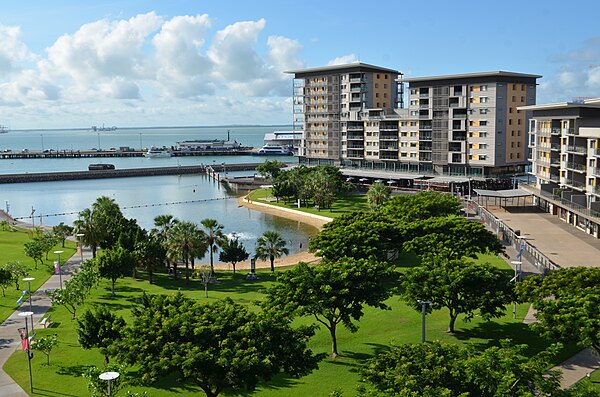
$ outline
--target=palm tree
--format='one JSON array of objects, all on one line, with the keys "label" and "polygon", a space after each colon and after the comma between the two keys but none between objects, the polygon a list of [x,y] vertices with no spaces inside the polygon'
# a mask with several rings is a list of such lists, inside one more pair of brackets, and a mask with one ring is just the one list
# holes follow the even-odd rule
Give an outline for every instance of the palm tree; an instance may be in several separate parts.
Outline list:
[{"label": "palm tree", "polygon": [[368,203],[371,209],[375,211],[379,209],[391,195],[391,187],[387,186],[380,182],[375,182],[367,192],[367,197]]},{"label": "palm tree", "polygon": [[290,253],[284,240],[278,232],[274,231],[265,231],[261,237],[257,241],[256,252],[255,256],[262,260],[270,259],[271,271],[274,272],[274,260]]},{"label": "palm tree", "polygon": [[167,252],[167,256],[165,257],[167,270],[171,267],[169,263],[170,257],[168,254],[168,239],[170,230],[180,221],[172,215],[166,215],[159,215],[154,218],[154,225],[159,229],[152,229],[152,234],[156,236],[162,246]]},{"label": "palm tree", "polygon": [[206,230],[205,236],[205,241],[208,246],[210,255],[210,260],[211,274],[214,274],[213,257],[214,253],[218,252],[218,248],[223,244],[224,240],[224,236],[222,230],[224,226],[220,224],[214,219],[207,218],[201,221],[201,225],[202,224]]},{"label": "palm tree", "polygon": [[[181,259],[184,261],[186,268],[186,284],[189,284],[189,266],[190,260],[194,255],[199,242],[197,239],[198,235],[198,229],[196,223],[185,221],[177,223],[169,232],[168,248],[171,258],[175,259],[175,264],[177,259]],[[176,277],[176,264],[175,266],[175,279]]]},{"label": "palm tree", "polygon": [[92,251],[93,259],[96,255],[97,248],[100,242],[96,226],[95,228],[93,212],[90,208],[86,208],[79,213],[78,219],[74,221],[75,233],[78,234],[80,233],[83,234],[82,240],[82,244],[91,247]]}]

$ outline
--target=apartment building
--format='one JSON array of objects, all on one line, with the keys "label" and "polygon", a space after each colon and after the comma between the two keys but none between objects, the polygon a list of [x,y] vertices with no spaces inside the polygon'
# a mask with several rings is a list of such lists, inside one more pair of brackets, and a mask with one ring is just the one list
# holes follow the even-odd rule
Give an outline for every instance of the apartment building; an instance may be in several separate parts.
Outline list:
[{"label": "apartment building", "polygon": [[520,110],[532,112],[532,118],[529,123],[529,146],[531,150],[530,160],[532,164],[531,174],[535,176],[535,185],[522,187],[533,194],[535,202],[539,207],[582,230],[598,238],[600,226],[600,99],[520,107]]},{"label": "apartment building", "polygon": [[[530,115],[529,111],[518,112],[517,107],[535,104],[537,75],[501,71],[467,74],[401,79],[398,85],[385,83],[397,72],[361,63],[341,66],[294,71],[295,115],[299,120],[298,128],[305,132],[300,158],[300,163],[315,164],[326,158],[329,164],[431,175],[458,175],[482,177],[494,177],[524,171],[528,163],[526,128]],[[404,109],[403,88],[408,83],[408,107]],[[335,114],[324,112],[331,107]],[[328,109],[322,107],[325,99]]]},{"label": "apartment building", "polygon": [[[293,85],[294,93],[294,130],[304,131],[299,154],[301,162],[311,164],[340,164],[341,156],[341,140],[342,122],[347,132],[357,135],[364,135],[361,119],[361,113],[369,108],[393,109],[398,106],[398,100],[403,99],[397,86],[399,71],[361,63],[304,69],[286,72],[294,75]],[[347,129],[348,121],[350,130]]]}]

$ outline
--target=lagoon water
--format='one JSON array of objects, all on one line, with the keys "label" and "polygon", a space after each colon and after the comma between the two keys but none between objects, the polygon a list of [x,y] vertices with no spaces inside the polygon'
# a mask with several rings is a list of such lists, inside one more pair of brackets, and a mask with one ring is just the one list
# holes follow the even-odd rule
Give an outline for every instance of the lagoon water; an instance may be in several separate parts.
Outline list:
[{"label": "lagoon water", "polygon": [[[205,218],[214,218],[224,225],[226,234],[235,233],[252,254],[258,236],[267,230],[276,230],[287,240],[290,253],[298,252],[300,243],[306,248],[309,238],[316,233],[316,229],[302,223],[251,210],[238,206],[238,194],[228,190],[204,175],[183,175],[32,183],[0,185],[0,204],[4,209],[8,205],[10,214],[31,222],[30,214],[33,207],[35,224],[39,224],[41,213],[43,225],[55,225],[61,222],[72,224],[80,210],[90,207],[97,197],[103,195],[115,199],[126,217],[136,219],[141,227],[152,229],[154,216],[164,214],[171,214],[180,219],[198,223]],[[117,130],[112,132],[93,133],[88,130],[14,131],[0,135],[0,150],[24,148],[41,150],[41,135],[44,140],[44,149],[78,149],[97,147],[94,142],[100,136],[102,147],[140,146],[140,133],[143,146],[171,146],[182,140],[201,139],[226,139],[227,129],[231,134],[231,138],[249,146],[261,146],[264,133],[288,128],[284,127],[236,127],[215,128],[203,127]],[[202,156],[198,157],[146,158],[107,158],[92,162],[111,162],[118,168],[128,168],[196,164],[260,162],[266,159],[249,156]],[[41,172],[77,170],[86,170],[91,159],[20,159],[16,160],[0,160],[0,173]],[[279,158],[280,161],[294,161],[292,157]]]}]

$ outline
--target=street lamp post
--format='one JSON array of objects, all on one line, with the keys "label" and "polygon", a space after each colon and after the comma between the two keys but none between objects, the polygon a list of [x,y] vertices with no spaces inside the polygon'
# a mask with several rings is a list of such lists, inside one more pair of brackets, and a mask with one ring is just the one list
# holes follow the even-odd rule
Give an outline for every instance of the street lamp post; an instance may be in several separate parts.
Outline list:
[{"label": "street lamp post", "polygon": [[32,301],[31,282],[32,281],[36,279],[32,277],[27,277],[22,280],[25,281],[29,284],[28,285],[29,301],[30,311],[32,314],[31,319],[31,323],[32,335],[34,332],[34,323],[33,318]]},{"label": "street lamp post", "polygon": [[[521,261],[511,261],[511,263],[514,267],[515,273],[515,275],[511,281],[515,281],[515,285],[519,280],[521,275],[522,263]],[[517,301],[513,302],[513,319],[516,319],[516,302]]]},{"label": "street lamp post", "polygon": [[99,379],[108,381],[108,389],[109,397],[112,397],[111,384],[111,380],[117,379],[120,375],[118,372],[104,372],[99,375]]},{"label": "street lamp post", "polygon": [[83,233],[77,233],[76,236],[78,239],[80,254],[81,258],[81,262],[83,262],[83,250],[82,239],[85,234]]},{"label": "street lamp post", "polygon": [[25,350],[27,354],[28,358],[29,372],[30,386],[31,394],[33,394],[32,371],[31,364],[31,360],[33,356],[31,352],[28,326],[27,317],[32,316],[33,316],[33,312],[20,312],[22,313],[18,313],[18,316],[25,318],[25,326],[26,334],[25,332],[26,344],[26,348]]},{"label": "street lamp post", "polygon": [[58,251],[54,251],[54,253],[58,255],[58,267],[59,275],[60,289],[63,289],[62,282],[62,273],[60,259],[60,254],[64,252],[65,251],[59,250]]},{"label": "street lamp post", "polygon": [[427,307],[432,305],[432,302],[428,301],[423,301],[419,300],[417,301],[422,307],[422,343],[426,343],[426,321]]}]

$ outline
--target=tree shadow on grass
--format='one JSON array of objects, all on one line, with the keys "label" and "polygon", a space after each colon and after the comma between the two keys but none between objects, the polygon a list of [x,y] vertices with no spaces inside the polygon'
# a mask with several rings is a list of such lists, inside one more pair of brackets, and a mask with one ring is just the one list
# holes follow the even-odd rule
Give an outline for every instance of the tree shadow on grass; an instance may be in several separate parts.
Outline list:
[{"label": "tree shadow on grass", "polygon": [[77,395],[57,392],[56,390],[51,390],[43,389],[38,387],[34,387],[34,395],[47,396],[61,396],[76,397],[80,397]]},{"label": "tree shadow on grass", "polygon": [[364,365],[366,361],[380,354],[389,350],[390,346],[382,344],[374,343],[367,343],[363,344],[371,348],[370,352],[362,352],[346,351],[342,351],[340,358],[336,359],[330,359],[329,363],[351,367],[350,372],[357,372]]},{"label": "tree shadow on grass", "polygon": [[75,377],[79,377],[88,369],[94,367],[91,365],[77,365],[67,366],[59,364],[56,373],[60,375],[65,375]]}]

